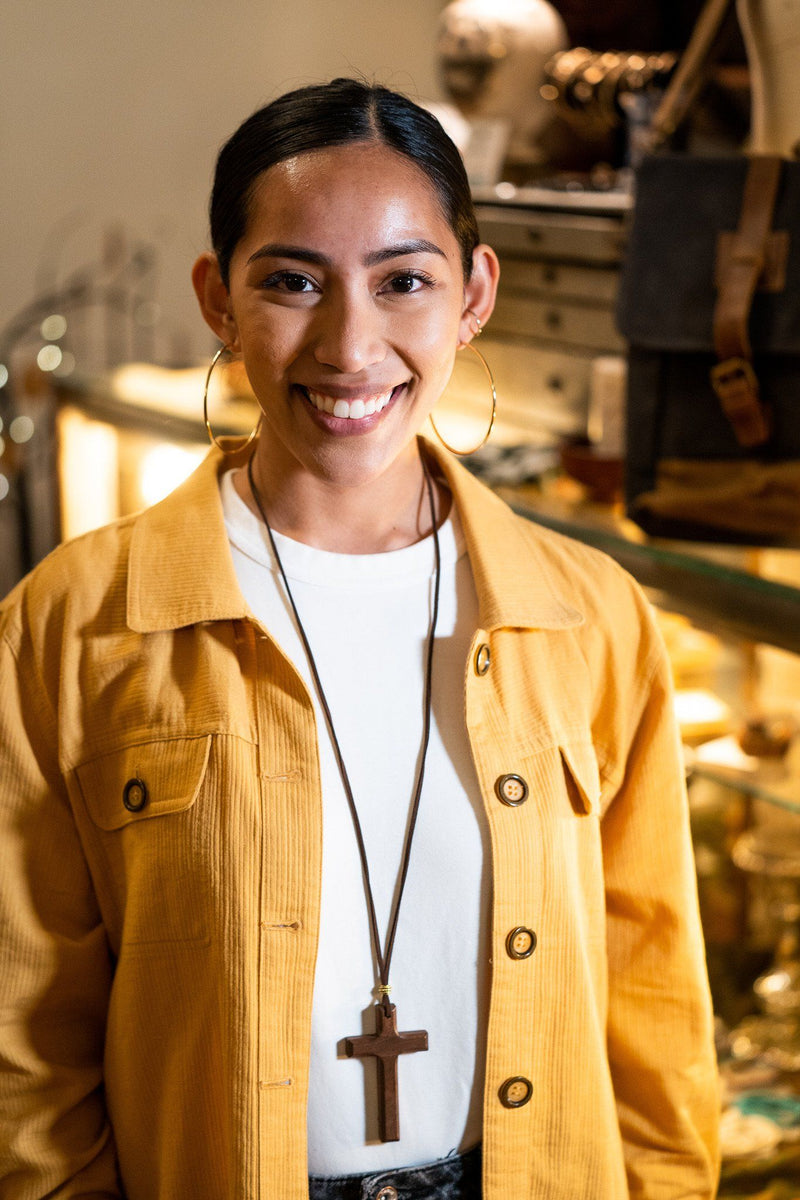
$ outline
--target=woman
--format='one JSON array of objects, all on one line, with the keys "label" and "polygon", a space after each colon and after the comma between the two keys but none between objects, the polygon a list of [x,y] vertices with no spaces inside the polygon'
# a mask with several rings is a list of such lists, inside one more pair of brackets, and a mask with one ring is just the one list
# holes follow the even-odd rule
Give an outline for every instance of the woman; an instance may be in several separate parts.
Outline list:
[{"label": "woman", "polygon": [[708,999],[668,669],[646,604],[635,585],[607,558],[521,521],[419,431],[445,387],[456,355],[490,318],[499,271],[493,251],[480,243],[461,161],[437,122],[402,96],[349,79],[288,94],[247,120],[220,153],[211,205],[212,251],[199,258],[192,275],[205,320],[246,370],[263,412],[257,439],[237,453],[217,448],[182,488],[153,509],[59,549],[2,605],[2,1030],[2,1196],[257,1197],[266,1200],[421,1197],[710,1197],[714,1192],[716,1095]]}]

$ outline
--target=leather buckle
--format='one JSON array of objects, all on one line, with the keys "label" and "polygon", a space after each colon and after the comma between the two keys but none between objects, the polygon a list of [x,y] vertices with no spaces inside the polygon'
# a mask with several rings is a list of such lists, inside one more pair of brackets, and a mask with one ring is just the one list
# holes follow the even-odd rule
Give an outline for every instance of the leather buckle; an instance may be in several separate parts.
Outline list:
[{"label": "leather buckle", "polygon": [[751,362],[743,357],[733,357],[716,364],[710,371],[711,382],[725,414],[731,423],[738,441],[743,446],[757,446],[768,440],[770,433],[770,424],[767,410],[759,399],[759,383]]}]

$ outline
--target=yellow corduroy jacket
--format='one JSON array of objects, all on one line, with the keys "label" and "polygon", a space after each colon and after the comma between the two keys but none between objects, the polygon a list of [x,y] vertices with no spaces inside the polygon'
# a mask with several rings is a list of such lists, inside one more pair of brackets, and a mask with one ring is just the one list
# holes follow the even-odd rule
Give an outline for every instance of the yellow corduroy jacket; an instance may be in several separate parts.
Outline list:
[{"label": "yellow corduroy jacket", "polygon": [[[229,553],[216,482],[223,459],[215,451],[184,485],[154,508],[57,549],[0,607],[0,1198],[125,1196],[132,1200],[295,1200],[307,1197],[306,1100],[322,853],[320,781],[313,707],[300,677],[243,603]],[[465,717],[490,829],[493,885],[492,978],[484,1105],[484,1200],[690,1200],[712,1197],[717,1174],[717,1091],[709,1003],[684,789],[665,657],[645,600],[626,574],[605,556],[521,520],[458,465],[438,452],[465,530],[481,616],[465,669]],[[536,931],[535,954],[511,958],[507,934],[519,925]],[[501,800],[496,781],[509,773],[524,779],[528,798],[514,806]],[[517,1076],[531,1083],[511,1090],[522,1107],[501,1104],[503,1084]]]}]

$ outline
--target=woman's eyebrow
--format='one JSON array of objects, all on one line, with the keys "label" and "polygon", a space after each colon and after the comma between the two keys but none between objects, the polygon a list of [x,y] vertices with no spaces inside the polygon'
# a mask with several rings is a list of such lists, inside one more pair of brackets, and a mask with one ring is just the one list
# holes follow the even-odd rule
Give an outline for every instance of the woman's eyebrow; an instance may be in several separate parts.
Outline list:
[{"label": "woman's eyebrow", "polygon": [[[308,248],[286,244],[267,243],[254,252],[247,260],[247,265],[264,257],[286,258],[326,267],[332,266],[332,260],[326,255]],[[417,253],[430,253],[445,257],[445,252],[435,244],[426,239],[412,239],[384,247],[366,255],[364,261],[365,266],[373,266],[395,258]]]},{"label": "woman's eyebrow", "polygon": [[313,250],[287,244],[269,243],[262,246],[248,258],[247,265],[262,258],[269,257],[293,259],[310,263],[316,265],[327,266],[331,265],[331,260],[325,255]]},{"label": "woman's eyebrow", "polygon": [[414,239],[401,242],[370,253],[365,258],[365,265],[369,266],[378,264],[394,258],[417,253],[431,253],[446,257],[445,252],[435,244],[425,239]]}]

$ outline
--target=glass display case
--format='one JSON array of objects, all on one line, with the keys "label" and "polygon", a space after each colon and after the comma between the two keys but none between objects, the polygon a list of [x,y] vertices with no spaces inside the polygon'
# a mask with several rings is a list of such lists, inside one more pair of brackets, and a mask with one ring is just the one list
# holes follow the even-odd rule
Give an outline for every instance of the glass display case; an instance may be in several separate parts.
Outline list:
[{"label": "glass display case", "polygon": [[497,489],[521,516],[608,552],[640,582],[656,608],[671,658],[676,686],[676,711],[683,736],[700,900],[715,1009],[723,1086],[723,1181],[719,1196],[789,1197],[800,1183],[800,550],[778,550],[656,540],[648,537],[622,515],[621,505],[593,502],[582,487],[556,471],[534,484]]}]

